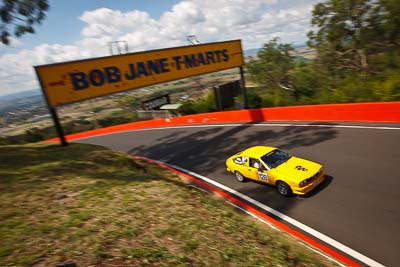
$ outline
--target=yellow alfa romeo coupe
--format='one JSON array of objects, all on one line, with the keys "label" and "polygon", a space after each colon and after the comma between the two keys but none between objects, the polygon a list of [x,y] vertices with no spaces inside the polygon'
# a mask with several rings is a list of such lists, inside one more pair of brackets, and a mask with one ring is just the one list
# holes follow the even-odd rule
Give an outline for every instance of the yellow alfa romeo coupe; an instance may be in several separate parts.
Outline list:
[{"label": "yellow alfa romeo coupe", "polygon": [[293,193],[303,195],[309,192],[324,180],[324,173],[321,164],[293,156],[277,148],[265,146],[253,146],[230,157],[226,161],[227,170],[235,175],[236,179],[240,182],[244,182],[248,179],[257,181],[271,185],[276,186],[279,193],[284,196],[288,196]]}]

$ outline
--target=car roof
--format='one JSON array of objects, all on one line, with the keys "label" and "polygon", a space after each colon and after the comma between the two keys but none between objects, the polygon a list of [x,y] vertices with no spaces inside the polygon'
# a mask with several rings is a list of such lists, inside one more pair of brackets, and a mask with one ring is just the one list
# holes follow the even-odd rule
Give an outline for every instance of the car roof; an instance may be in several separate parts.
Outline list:
[{"label": "car roof", "polygon": [[260,158],[266,154],[276,149],[275,147],[263,146],[255,146],[248,148],[243,151],[242,154],[253,157]]}]

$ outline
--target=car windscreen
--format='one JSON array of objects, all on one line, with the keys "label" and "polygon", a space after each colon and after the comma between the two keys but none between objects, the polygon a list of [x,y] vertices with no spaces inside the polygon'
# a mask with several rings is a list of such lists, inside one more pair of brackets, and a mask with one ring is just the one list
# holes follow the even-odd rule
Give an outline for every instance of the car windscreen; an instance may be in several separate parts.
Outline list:
[{"label": "car windscreen", "polygon": [[270,168],[274,168],[287,161],[291,156],[291,155],[281,150],[277,149],[261,157],[262,161]]}]

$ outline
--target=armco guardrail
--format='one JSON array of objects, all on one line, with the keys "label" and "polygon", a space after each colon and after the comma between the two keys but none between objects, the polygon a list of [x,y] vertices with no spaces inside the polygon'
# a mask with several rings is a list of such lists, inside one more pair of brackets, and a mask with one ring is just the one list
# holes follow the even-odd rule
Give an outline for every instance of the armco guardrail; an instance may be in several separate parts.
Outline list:
[{"label": "armco guardrail", "polygon": [[[97,129],[85,132],[73,134],[66,136],[67,140],[72,140],[92,136],[116,132],[150,128],[174,126],[180,125],[214,123],[251,122],[274,121],[291,121],[295,120],[304,121],[332,121],[355,122],[400,122],[400,102],[375,102],[371,103],[332,104],[317,105],[265,108],[259,109],[242,110],[207,113],[167,118],[154,120],[135,122]],[[59,138],[54,138],[46,141],[55,141]]]}]

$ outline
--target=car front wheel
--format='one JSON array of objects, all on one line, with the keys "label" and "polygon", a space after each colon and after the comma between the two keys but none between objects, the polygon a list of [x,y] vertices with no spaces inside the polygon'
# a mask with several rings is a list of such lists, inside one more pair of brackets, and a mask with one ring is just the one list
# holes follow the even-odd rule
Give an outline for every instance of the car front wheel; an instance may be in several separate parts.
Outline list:
[{"label": "car front wheel", "polygon": [[246,180],[246,179],[240,172],[236,171],[234,172],[236,179],[240,182],[245,182]]},{"label": "car front wheel", "polygon": [[280,181],[278,181],[277,184],[277,189],[279,194],[286,197],[291,195],[292,193],[292,191],[289,185],[284,182]]}]

